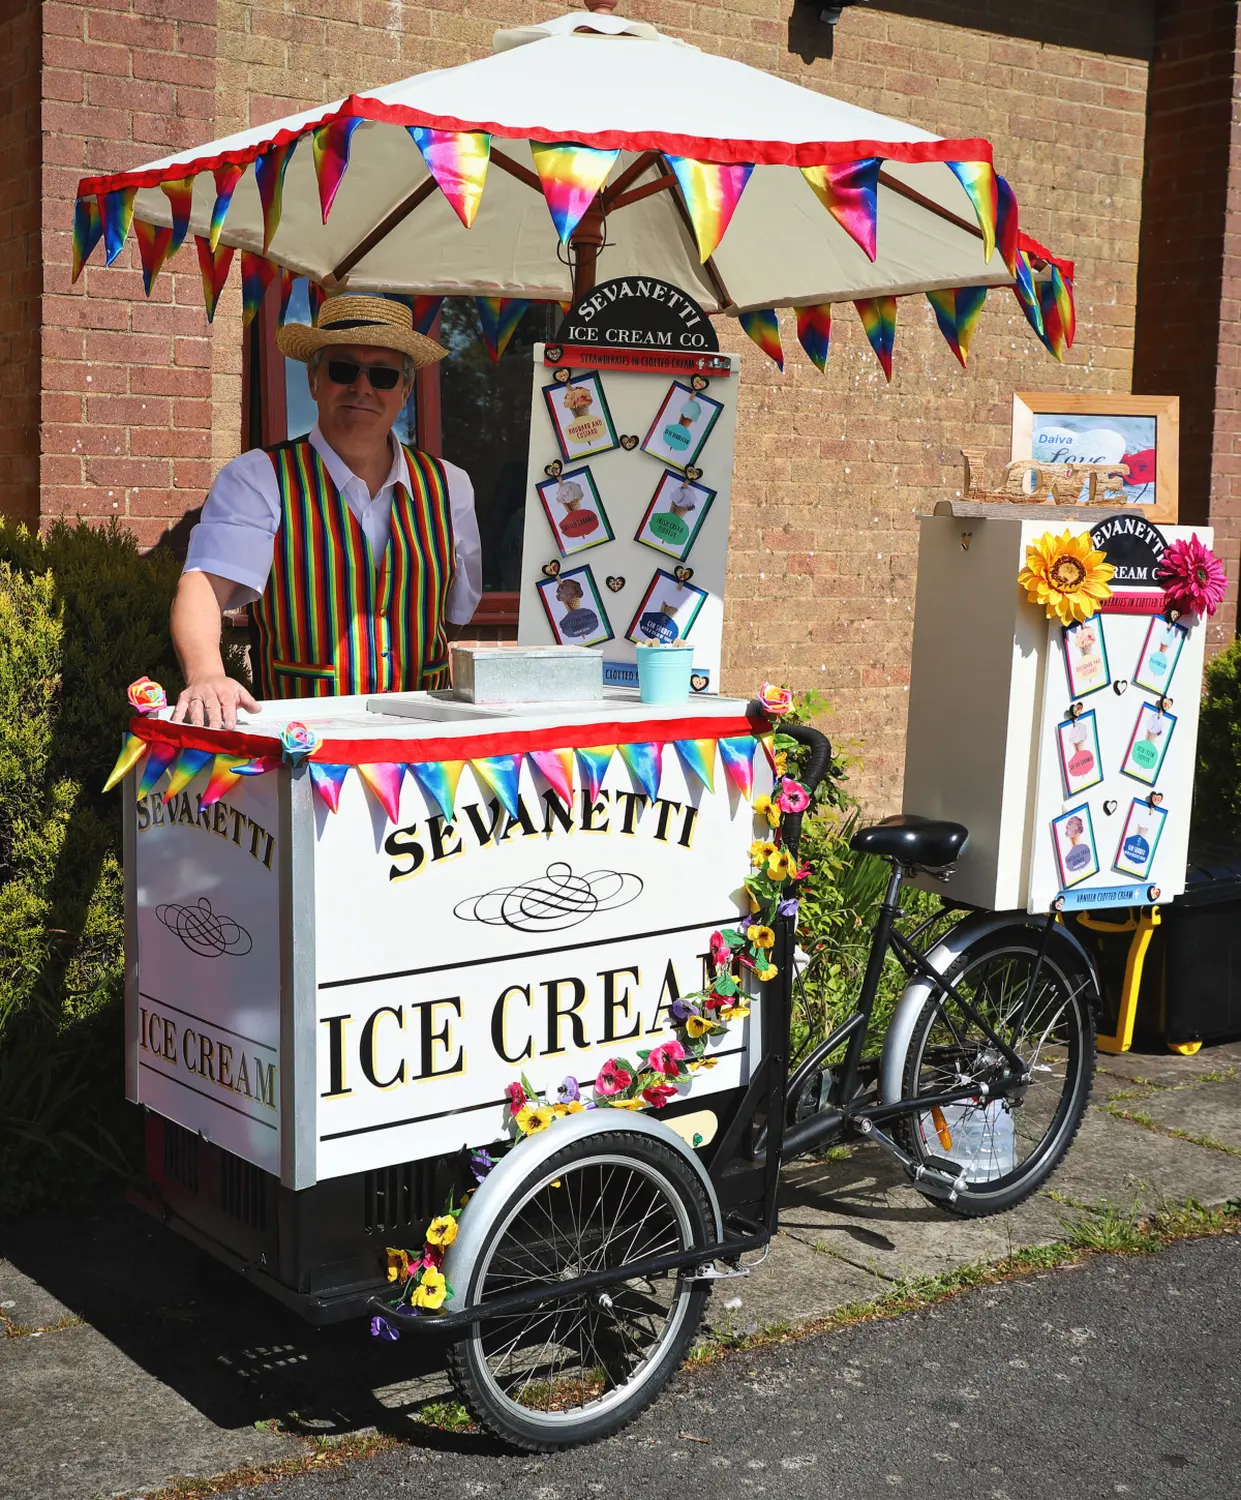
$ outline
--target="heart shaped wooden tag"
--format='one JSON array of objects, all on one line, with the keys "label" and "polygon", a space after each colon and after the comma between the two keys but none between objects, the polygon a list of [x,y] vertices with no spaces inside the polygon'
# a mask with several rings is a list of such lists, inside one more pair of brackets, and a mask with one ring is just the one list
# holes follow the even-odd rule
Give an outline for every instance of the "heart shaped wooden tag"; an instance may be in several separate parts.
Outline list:
[{"label": "heart shaped wooden tag", "polygon": [[674,569],[674,577],[682,584],[686,583],[693,577],[694,571],[691,567],[679,566]]},{"label": "heart shaped wooden tag", "polygon": [[1129,684],[1128,680],[1122,679],[1113,682],[1113,687],[1114,691],[1118,696],[1122,695],[1127,691]]},{"label": "heart shaped wooden tag", "polygon": [[702,477],[702,471],[699,467],[689,466],[683,470],[686,479],[692,482],[696,481]]},{"label": "heart shaped wooden tag", "polygon": [[700,374],[695,374],[691,376],[690,385],[695,392],[701,392],[706,390],[709,384],[708,379]]},{"label": "heart shaped wooden tag", "polygon": [[626,451],[632,451],[637,447],[639,440],[636,435],[628,434],[620,436],[619,440],[620,446]]},{"label": "heart shaped wooden tag", "polygon": [[1109,799],[1103,802],[1103,810],[1106,816],[1110,816],[1114,814],[1119,803],[1114,799]]},{"label": "heart shaped wooden tag", "polygon": [[1161,888],[1155,885],[1148,887],[1148,899],[1152,904],[1158,901],[1161,895]]},{"label": "heart shaped wooden tag", "polygon": [[559,367],[553,373],[553,379],[558,383],[565,385],[569,383],[572,377],[569,369],[565,367]]},{"label": "heart shaped wooden tag", "polygon": [[694,672],[691,676],[691,687],[696,692],[703,692],[707,687],[710,679],[704,674]]},{"label": "heart shaped wooden tag", "polygon": [[544,470],[545,474],[552,478],[558,478],[561,474],[563,470],[563,465],[561,461],[557,459],[547,464]]},{"label": "heart shaped wooden tag", "polygon": [[1161,792],[1153,791],[1149,794],[1148,801],[1149,805],[1153,807],[1157,807],[1162,804],[1164,797]]},{"label": "heart shaped wooden tag", "polygon": [[545,349],[545,359],[554,364],[562,357],[563,349],[558,346],[547,346]]},{"label": "heart shaped wooden tag", "polygon": [[549,578],[556,578],[560,572],[561,564],[558,559],[554,559],[542,565],[541,572]]},{"label": "heart shaped wooden tag", "polygon": [[623,576],[612,575],[605,578],[607,588],[614,593],[618,593],[624,588],[626,580]]}]

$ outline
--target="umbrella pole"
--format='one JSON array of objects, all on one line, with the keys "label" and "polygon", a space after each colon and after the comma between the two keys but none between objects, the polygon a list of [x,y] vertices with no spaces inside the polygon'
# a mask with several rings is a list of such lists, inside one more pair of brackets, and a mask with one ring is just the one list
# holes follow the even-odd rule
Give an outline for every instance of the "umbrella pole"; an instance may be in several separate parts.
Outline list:
[{"label": "umbrella pole", "polygon": [[604,242],[604,213],[601,198],[597,195],[570,236],[570,245],[573,252],[573,295],[575,301],[595,288],[596,282],[597,259]]}]

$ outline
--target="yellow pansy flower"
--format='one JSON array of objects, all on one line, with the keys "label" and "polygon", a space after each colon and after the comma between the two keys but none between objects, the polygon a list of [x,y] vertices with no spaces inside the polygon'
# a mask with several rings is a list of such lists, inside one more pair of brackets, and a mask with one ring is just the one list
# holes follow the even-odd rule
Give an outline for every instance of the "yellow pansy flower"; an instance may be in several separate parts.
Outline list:
[{"label": "yellow pansy flower", "polygon": [[447,1296],[447,1284],[442,1272],[432,1266],[424,1269],[420,1283],[410,1297],[411,1305],[434,1310],[442,1306]]},{"label": "yellow pansy flower", "polygon": [[777,852],[777,846],[769,840],[755,840],[750,847],[750,854],[751,862],[757,866],[765,863],[771,856]]},{"label": "yellow pansy flower", "polygon": [[769,878],[778,883],[792,877],[797,871],[797,860],[784,850],[778,850],[769,860],[767,864],[767,873]]},{"label": "yellow pansy flower", "polygon": [[645,1102],[640,1098],[621,1099],[612,1099],[610,1107],[629,1110],[639,1110],[645,1108]]},{"label": "yellow pansy flower", "polygon": [[516,1123],[520,1131],[525,1135],[531,1135],[545,1129],[556,1116],[551,1106],[537,1106],[527,1103],[516,1116]]},{"label": "yellow pansy flower", "polygon": [[715,1030],[714,1024],[706,1018],[692,1013],[686,1020],[686,1030],[691,1038],[696,1038]]},{"label": "yellow pansy flower", "polygon": [[457,1236],[458,1228],[457,1220],[450,1215],[443,1215],[432,1220],[426,1232],[426,1243],[439,1248],[446,1248],[452,1244]]},{"label": "yellow pansy flower", "polygon": [[770,927],[762,925],[752,925],[747,928],[747,939],[757,947],[765,950],[770,949],[774,946],[775,936],[774,932]]},{"label": "yellow pansy flower", "polygon": [[775,770],[777,776],[783,777],[787,770],[787,752],[783,751],[779,751],[774,754]]},{"label": "yellow pansy flower", "polygon": [[772,828],[780,827],[781,811],[768,794],[760,794],[752,803],[755,813],[766,817],[769,824]]},{"label": "yellow pansy flower", "polygon": [[557,1118],[583,1111],[585,1107],[579,1099],[565,1103],[559,1103],[552,1106],[554,1113]]},{"label": "yellow pansy flower", "polygon": [[750,1014],[750,1009],[748,1005],[740,1003],[720,1011],[723,1018],[728,1021],[747,1018]]},{"label": "yellow pansy flower", "polygon": [[406,1251],[399,1249],[388,1248],[386,1252],[387,1256],[387,1279],[390,1283],[406,1279],[410,1273],[409,1261],[410,1257]]}]

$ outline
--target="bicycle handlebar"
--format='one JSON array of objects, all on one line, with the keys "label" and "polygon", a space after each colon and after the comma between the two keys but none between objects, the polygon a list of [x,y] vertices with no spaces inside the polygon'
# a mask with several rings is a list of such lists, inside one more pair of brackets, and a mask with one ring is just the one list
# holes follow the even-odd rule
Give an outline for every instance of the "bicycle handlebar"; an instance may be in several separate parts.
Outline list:
[{"label": "bicycle handlebar", "polygon": [[[804,726],[790,724],[779,726],[779,732],[810,748],[810,759],[802,778],[802,784],[812,796],[816,788],[830,769],[832,762],[832,747],[827,737],[819,731]],[[799,813],[786,816],[781,823],[785,847],[795,857],[799,846],[803,815]]]}]

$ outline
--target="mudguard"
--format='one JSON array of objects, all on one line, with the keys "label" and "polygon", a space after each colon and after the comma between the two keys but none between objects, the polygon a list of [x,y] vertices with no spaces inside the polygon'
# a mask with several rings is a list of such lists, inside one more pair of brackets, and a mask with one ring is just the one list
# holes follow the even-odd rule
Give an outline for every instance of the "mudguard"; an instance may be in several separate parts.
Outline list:
[{"label": "mudguard", "polygon": [[[880,1067],[879,1087],[881,1102],[892,1105],[902,1098],[902,1075],[915,1024],[932,989],[931,980],[916,975],[906,986],[897,1004],[885,1038]],[[941,975],[970,946],[1000,930],[1016,926],[1029,927],[1039,934],[1045,918],[1018,911],[984,912],[969,916],[954,926],[926,956],[927,963]],[[1092,1003],[1098,1004],[1097,979],[1093,962],[1078,938],[1061,924],[1057,926],[1055,936],[1075,949],[1086,973],[1091,976],[1095,991]]]},{"label": "mudguard", "polygon": [[464,1311],[473,1269],[496,1221],[519,1183],[537,1173],[541,1165],[566,1146],[587,1137],[621,1133],[651,1135],[685,1158],[701,1182],[712,1211],[717,1242],[723,1238],[722,1216],[715,1188],[695,1151],[666,1125],[642,1113],[598,1109],[562,1117],[546,1129],[519,1142],[482,1181],[460,1217],[457,1237],[445,1255],[443,1271],[455,1294],[443,1304],[445,1313]]}]

